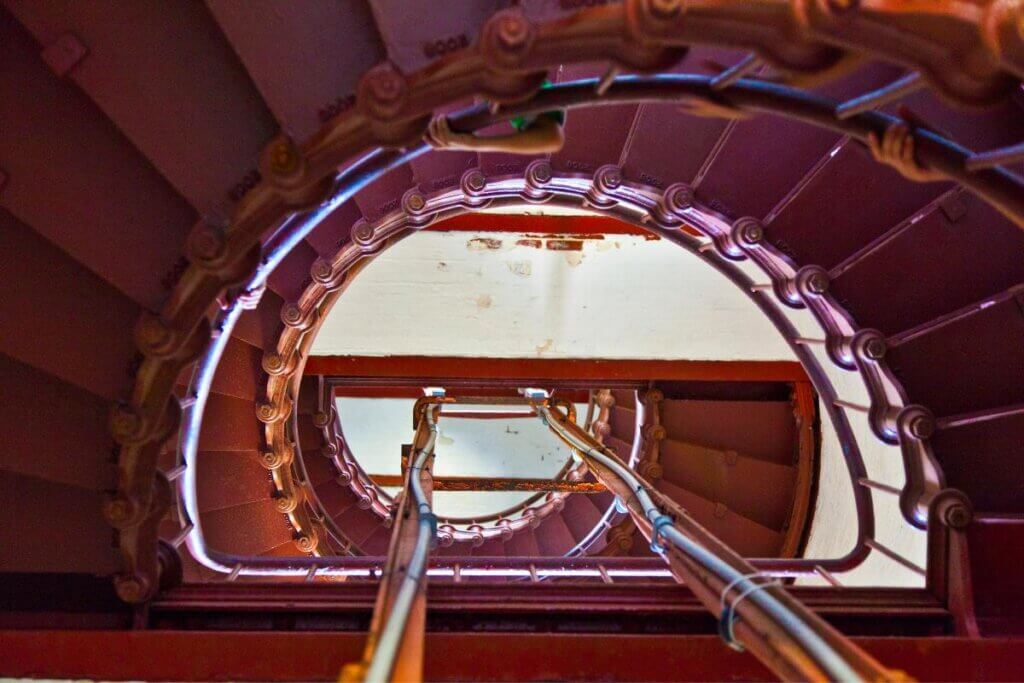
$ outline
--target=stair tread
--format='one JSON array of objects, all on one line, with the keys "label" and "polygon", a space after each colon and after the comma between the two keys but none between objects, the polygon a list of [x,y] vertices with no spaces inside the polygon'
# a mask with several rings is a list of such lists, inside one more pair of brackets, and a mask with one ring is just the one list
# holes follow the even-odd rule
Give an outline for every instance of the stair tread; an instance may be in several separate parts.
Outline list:
[{"label": "stair tread", "polygon": [[272,497],[275,491],[270,472],[260,464],[258,451],[199,451],[196,460],[196,494],[200,513],[265,500]]},{"label": "stair tread", "polygon": [[711,500],[721,501],[741,514],[767,527],[778,530],[786,523],[792,506],[796,476],[796,468],[751,458],[737,454],[735,464],[730,466],[726,452],[667,439],[661,442],[660,459],[664,479]]},{"label": "stair tread", "polygon": [[662,479],[657,482],[654,487],[678,503],[692,515],[696,521],[744,557],[777,557],[783,538],[781,534],[741,515],[734,510],[726,509],[722,517],[716,516],[716,506],[714,502]]},{"label": "stair tread", "polygon": [[[306,140],[314,134],[333,111],[349,106],[346,98],[354,92],[360,75],[385,59],[385,50],[376,33],[368,2],[294,4],[289,2],[276,2],[266,7],[272,11],[254,12],[249,7],[229,0],[210,0],[208,7],[282,127],[297,140]],[[343,34],[346,40],[337,40]]]},{"label": "stair tread", "polygon": [[99,492],[0,470],[0,500],[4,501],[0,527],[0,571],[15,572],[77,572],[109,574],[121,566],[112,542],[113,531],[101,514],[105,494]]},{"label": "stair tread", "polygon": [[12,11],[44,44],[56,35],[72,31],[89,49],[88,59],[68,75],[200,213],[225,205],[228,191],[253,168],[265,143],[277,132],[278,125],[205,7],[198,4],[131,3],[117,8],[117,21],[112,21],[109,13],[87,4],[64,7],[13,4]]},{"label": "stair tread", "polygon": [[128,395],[132,385],[131,366],[136,353],[132,332],[140,312],[138,306],[126,296],[0,208],[0,253],[9,255],[0,271],[0,320],[4,321],[10,332],[19,327],[24,333],[1,335],[0,351],[76,386],[109,400],[119,399]]},{"label": "stair tread", "polygon": [[[13,20],[0,21],[0,57],[7,67],[0,88],[0,140],[5,174],[20,181],[9,183],[3,193],[3,206],[77,261],[138,304],[156,310],[168,292],[161,280],[174,272],[180,262],[185,236],[198,219],[195,211],[108,118],[72,84],[54,74],[39,56],[40,44]],[[29,14],[35,12],[34,3],[21,3]],[[97,57],[94,48],[86,61]]]},{"label": "stair tread", "polygon": [[748,457],[786,464],[794,462],[796,455],[797,434],[792,405],[788,402],[776,401],[736,401],[666,400],[660,403],[661,421],[668,437],[675,440],[701,444],[711,448],[737,451]]},{"label": "stair tread", "polygon": [[[274,500],[269,497],[266,499],[206,512],[202,514],[200,519],[208,546],[220,552],[243,555],[256,555],[290,540],[293,534],[285,515],[278,510]],[[238,533],[244,529],[244,533]]]},{"label": "stair tread", "polygon": [[110,461],[113,443],[108,427],[109,403],[93,394],[68,384],[40,370],[0,354],[0,404],[4,408],[5,446],[0,457],[0,469],[55,482],[95,490],[110,489],[115,483],[115,467]]}]

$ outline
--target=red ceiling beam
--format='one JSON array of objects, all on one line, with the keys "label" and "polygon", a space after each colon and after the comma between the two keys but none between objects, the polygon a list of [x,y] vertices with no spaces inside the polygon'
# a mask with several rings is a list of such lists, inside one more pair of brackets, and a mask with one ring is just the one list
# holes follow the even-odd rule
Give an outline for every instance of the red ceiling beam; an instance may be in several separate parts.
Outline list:
[{"label": "red ceiling beam", "polygon": [[[236,680],[270,680],[293,681],[336,680],[342,663],[359,658],[365,636],[360,633],[324,632],[150,631],[0,631],[0,674],[11,677],[72,679],[213,681]],[[751,655],[730,650],[717,636],[657,635],[653,636],[568,633],[427,633],[424,677],[435,681],[468,680],[522,681],[535,680],[663,680],[683,681],[738,680],[775,680]],[[1020,680],[1024,665],[1024,639],[904,638],[856,638],[852,639],[888,666],[903,670],[919,680]]]},{"label": "red ceiling beam", "polygon": [[432,225],[428,229],[432,231],[453,232],[505,232],[528,233],[543,237],[554,235],[587,237],[614,234],[624,234],[641,236],[653,240],[660,239],[657,235],[614,218],[601,216],[579,215],[534,215],[479,213],[467,213],[450,218]]},{"label": "red ceiling beam", "polygon": [[531,379],[595,381],[605,380],[614,381],[733,381],[754,382],[777,381],[790,382],[809,381],[800,363],[789,361],[715,361],[515,358],[474,358],[418,356],[310,356],[304,369],[307,375],[321,375],[351,378],[385,378],[513,380]]}]

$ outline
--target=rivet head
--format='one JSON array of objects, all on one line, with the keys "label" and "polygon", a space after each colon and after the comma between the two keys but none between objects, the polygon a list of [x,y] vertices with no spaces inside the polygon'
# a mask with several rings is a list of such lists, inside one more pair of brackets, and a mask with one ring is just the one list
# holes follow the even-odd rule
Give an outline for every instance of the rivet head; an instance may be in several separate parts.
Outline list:
[{"label": "rivet head", "polygon": [[656,18],[662,20],[672,19],[680,14],[682,10],[683,4],[682,0],[648,0],[647,6],[651,15]]},{"label": "rivet head", "polygon": [[219,227],[206,223],[202,223],[189,233],[186,248],[191,261],[202,263],[215,261],[223,255],[226,249],[226,243],[224,233]]},{"label": "rivet head", "polygon": [[515,49],[520,47],[525,44],[529,36],[529,24],[521,14],[510,12],[503,15],[497,25],[497,37],[503,46],[509,49]]},{"label": "rivet head", "polygon": [[407,200],[407,208],[413,211],[420,211],[424,208],[426,203],[424,197],[418,193],[410,194]]},{"label": "rivet head", "polygon": [[111,432],[116,440],[120,443],[132,440],[141,428],[141,419],[137,413],[127,405],[118,405],[111,412],[109,424]]},{"label": "rivet head", "polygon": [[122,601],[129,603],[138,603],[143,601],[146,597],[148,590],[148,582],[141,578],[135,575],[123,575],[115,578],[115,592]]},{"label": "rivet head", "polygon": [[262,363],[262,367],[267,374],[274,375],[282,373],[284,370],[286,365],[283,357],[278,352],[267,352],[263,354]]},{"label": "rivet head", "polygon": [[764,229],[760,221],[750,218],[746,218],[739,221],[739,237],[744,243],[753,245],[759,243],[763,240],[764,234]]},{"label": "rivet head", "polygon": [[371,242],[374,236],[374,228],[367,222],[361,222],[352,230],[352,239],[358,243],[365,244]]},{"label": "rivet head", "polygon": [[404,88],[403,80],[396,70],[388,65],[383,65],[372,70],[367,76],[367,87],[370,94],[377,100],[381,102],[392,102],[398,99]]},{"label": "rivet head", "polygon": [[299,160],[297,151],[290,140],[284,139],[273,144],[269,152],[268,160],[270,169],[275,173],[280,174],[285,174],[293,170],[298,166]]},{"label": "rivet head", "polygon": [[311,532],[299,536],[295,539],[295,543],[299,550],[303,552],[310,553],[314,551],[318,544],[318,538],[316,534]]},{"label": "rivet head", "polygon": [[130,501],[122,497],[118,496],[110,499],[105,502],[103,508],[104,516],[111,525],[117,527],[125,524],[132,518],[135,507]]},{"label": "rivet head", "polygon": [[277,415],[277,411],[274,405],[270,403],[260,403],[257,407],[256,412],[257,418],[262,422],[267,423],[273,421]]}]

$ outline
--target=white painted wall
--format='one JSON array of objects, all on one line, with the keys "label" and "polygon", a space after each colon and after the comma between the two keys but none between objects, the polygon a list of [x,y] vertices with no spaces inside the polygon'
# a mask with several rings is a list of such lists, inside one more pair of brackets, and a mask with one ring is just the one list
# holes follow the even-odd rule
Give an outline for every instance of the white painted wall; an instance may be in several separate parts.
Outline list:
[{"label": "white painted wall", "polygon": [[[434,476],[460,476],[542,478],[552,478],[572,456],[571,452],[538,418],[488,419],[453,418],[442,416],[438,423]],[[401,445],[413,441],[412,422],[414,399],[384,399],[340,397],[335,401],[350,449],[368,474],[400,474]],[[470,517],[494,514],[524,502],[531,494],[516,492],[451,492],[439,491],[434,494],[434,510],[440,517]],[[586,416],[587,404],[577,404],[577,415]],[[384,488],[388,493],[395,494],[398,488]]]},{"label": "white painted wall", "polygon": [[[419,355],[566,358],[598,358],[722,360],[795,360],[795,356],[763,314],[735,286],[697,258],[669,242],[622,234],[585,242],[582,252],[564,252],[523,246],[516,243],[529,236],[518,233],[421,232],[392,247],[365,268],[330,313],[314,343],[313,355]],[[845,555],[855,542],[855,516],[851,485],[836,434],[825,415],[818,496],[806,556],[820,558]],[[347,434],[358,457],[381,458],[364,465],[369,472],[397,473],[398,445],[411,438],[411,406],[393,406],[394,413],[366,413],[352,422],[353,405],[339,406]],[[925,565],[925,534],[907,525],[897,511],[895,497],[875,492],[876,539],[921,566]],[[902,465],[897,447],[883,445],[872,435],[863,414],[850,413],[850,421],[859,439],[869,478],[902,487]],[[846,585],[923,585],[923,578],[875,552],[862,566],[839,577]],[[515,502],[509,493],[485,503],[470,494],[450,494],[437,500],[442,515],[477,514]],[[836,369],[818,347],[812,347],[843,399],[865,406],[869,401],[858,374]],[[504,476],[538,476],[536,457],[545,447],[538,442],[529,448],[501,443],[503,453],[526,457],[501,460]],[[467,449],[458,458],[442,457],[437,461],[475,467],[493,452],[484,436],[471,431],[454,440]],[[802,335],[820,338],[821,332],[806,311],[791,313]]]},{"label": "white painted wall", "polygon": [[[628,235],[609,235],[603,240],[585,240],[582,252],[563,252],[516,245],[525,235],[514,233],[421,232],[399,243],[368,265],[339,300],[321,328],[311,353],[318,355],[420,355],[567,358],[651,358],[706,360],[792,360],[794,355],[770,323],[739,290],[702,261],[669,242]],[[501,243],[496,249],[487,248],[486,239]]]}]

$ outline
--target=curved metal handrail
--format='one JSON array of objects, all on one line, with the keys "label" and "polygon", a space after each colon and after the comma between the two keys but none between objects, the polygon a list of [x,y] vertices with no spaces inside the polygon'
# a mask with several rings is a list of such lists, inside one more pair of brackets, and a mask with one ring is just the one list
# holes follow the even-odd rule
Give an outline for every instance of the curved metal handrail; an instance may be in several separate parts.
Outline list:
[{"label": "curved metal handrail", "polygon": [[[678,218],[670,218],[670,206],[676,193],[624,184],[610,189],[600,176],[592,178],[580,175],[555,176],[546,168],[540,175],[548,175],[550,182],[539,188],[535,178],[539,169],[535,163],[523,177],[497,179],[485,183],[468,200],[464,195],[465,177],[457,190],[444,190],[424,199],[424,208],[437,211],[429,215],[435,219],[465,210],[465,203],[472,201],[476,207],[491,191],[488,206],[526,201],[542,201],[555,204],[576,205],[580,199],[594,198],[595,187],[603,187],[604,198],[615,198],[614,206],[605,206],[602,211],[638,226],[652,230],[705,259],[713,252],[703,248],[710,242],[679,229],[683,219],[712,236],[729,229],[715,214],[690,204]],[[736,258],[727,258],[716,244],[720,256],[707,261],[742,289],[775,324],[808,370],[810,377],[831,415],[842,440],[850,445],[847,450],[847,466],[854,482],[864,476],[855,441],[843,414],[835,408],[835,393],[810,351],[795,341],[799,335],[783,313],[787,306],[774,304],[755,287],[753,282],[735,267]],[[337,291],[335,283],[344,279],[347,267],[358,259],[380,253],[380,247],[413,234],[413,229],[404,227],[409,217],[399,210],[366,231],[367,243],[348,245],[335,255],[330,268],[314,263],[313,270],[317,277],[312,286]],[[817,564],[836,571],[852,567],[868,553],[863,541],[874,533],[869,491],[855,486],[854,493],[860,527],[857,546],[845,558],[817,561],[791,560],[785,565],[795,571],[812,572]],[[250,559],[244,564],[258,574],[256,567],[263,566],[262,559]],[[307,292],[300,301],[320,300]],[[429,222],[421,216],[417,228]],[[245,558],[232,558],[231,567]],[[659,221],[667,221],[667,227],[659,227]],[[192,535],[200,534],[202,529],[196,528]]]},{"label": "curved metal handrail", "polygon": [[[120,446],[118,490],[103,508],[108,521],[117,528],[127,571],[118,580],[119,592],[129,600],[145,600],[155,589],[159,569],[154,550],[158,526],[166,505],[156,473],[159,448],[179,421],[179,403],[171,401],[174,383],[181,370],[200,355],[210,339],[204,315],[224,289],[245,281],[258,268],[260,235],[286,215],[305,210],[333,194],[331,179],[338,168],[361,151],[379,145],[407,144],[423,133],[427,113],[442,104],[485,93],[508,103],[531,96],[541,84],[544,70],[564,61],[610,61],[619,67],[655,71],[679,60],[692,41],[751,47],[775,65],[799,72],[827,75],[853,51],[915,66],[946,95],[968,103],[989,102],[1005,95],[1024,74],[1020,4],[999,2],[978,6],[945,0],[911,14],[885,4],[861,8],[859,3],[753,2],[738,0],[692,5],[681,0],[630,0],[623,4],[589,9],[562,20],[534,26],[517,13],[499,13],[486,25],[479,44],[444,58],[409,77],[386,65],[372,70],[360,83],[356,107],[333,119],[301,149],[282,138],[271,143],[261,165],[263,180],[240,202],[230,228],[200,224],[186,248],[193,265],[185,271],[159,316],[143,315],[136,340],[143,358],[129,404],[116,406],[110,421],[115,440]],[[966,156],[926,131],[914,131],[925,142],[918,148],[922,160],[977,191],[1020,225],[1024,225],[1020,185],[990,169],[976,172],[978,156],[972,156],[968,172]],[[710,82],[700,98],[728,98],[736,84],[711,92]],[[894,25],[916,40],[891,40],[892,31],[875,29]],[[968,58],[957,50],[973,40],[976,45]],[[380,175],[371,169],[366,182]],[[961,40],[950,42],[950,31]]]},{"label": "curved metal handrail", "polygon": [[[810,610],[787,594],[779,583],[756,583],[759,574],[753,567],[696,524],[681,508],[675,508],[670,516],[654,502],[654,489],[618,459],[615,453],[591,439],[565,416],[555,414],[544,400],[535,404],[542,421],[563,441],[580,452],[597,478],[617,493],[629,508],[655,549],[666,559],[673,571],[724,624],[723,636],[740,650],[745,647],[785,680],[825,680],[842,681],[865,680],[904,680],[905,676],[888,670],[841,635]],[[660,543],[663,538],[680,553],[682,561],[674,561]],[[740,631],[738,640],[732,642],[734,628]],[[730,589],[738,596],[729,603]],[[769,627],[763,631],[758,622]]]},{"label": "curved metal handrail", "polygon": [[[146,339],[139,341],[145,359],[139,372],[132,404],[115,412],[113,421],[116,440],[122,445],[118,494],[105,508],[108,520],[122,531],[120,536],[128,571],[118,581],[131,584],[132,599],[145,599],[155,588],[157,569],[153,556],[143,549],[155,542],[159,511],[150,511],[157,450],[164,436],[176,423],[177,403],[168,404],[172,386],[181,368],[195,358],[206,343],[207,331],[198,325],[213,298],[232,282],[246,282],[244,274],[259,266],[255,255],[242,258],[265,225],[311,201],[294,195],[286,202],[280,198],[280,171],[270,170],[267,176],[277,188],[246,204],[228,242],[214,226],[202,226],[191,242],[193,254],[198,265],[188,269],[176,288],[160,325],[153,325],[154,336],[172,336],[171,346],[156,348]],[[812,123],[852,134],[862,141],[869,131],[877,133],[900,119],[870,112],[841,120],[835,119],[836,102],[781,86],[745,80],[712,92],[709,78],[691,77],[688,84],[676,87],[660,78],[644,87],[650,100],[694,97],[793,116]],[[1024,182],[1004,169],[965,170],[969,152],[928,131],[916,130],[923,143],[917,152],[922,161],[961,182],[1019,223],[1024,222]],[[373,162],[348,167],[346,199],[388,170],[424,151],[421,146],[406,154],[378,151],[365,158]],[[550,108],[569,92],[558,88],[541,92],[530,105],[511,106],[501,112],[502,116],[512,116],[534,108]],[[632,79],[620,89],[615,82],[603,94],[616,96],[616,102],[643,100],[637,89],[642,80]],[[343,157],[368,144],[369,133],[349,137],[332,154]],[[574,90],[577,103],[602,98],[589,85]],[[294,241],[304,238],[316,221],[295,228]],[[331,123],[333,131],[349,125],[350,121]],[[477,113],[491,122],[500,116]],[[320,136],[316,145],[336,138]],[[308,186],[308,176],[299,180]],[[325,191],[317,185],[317,196]],[[278,198],[268,204],[267,196]]]}]

